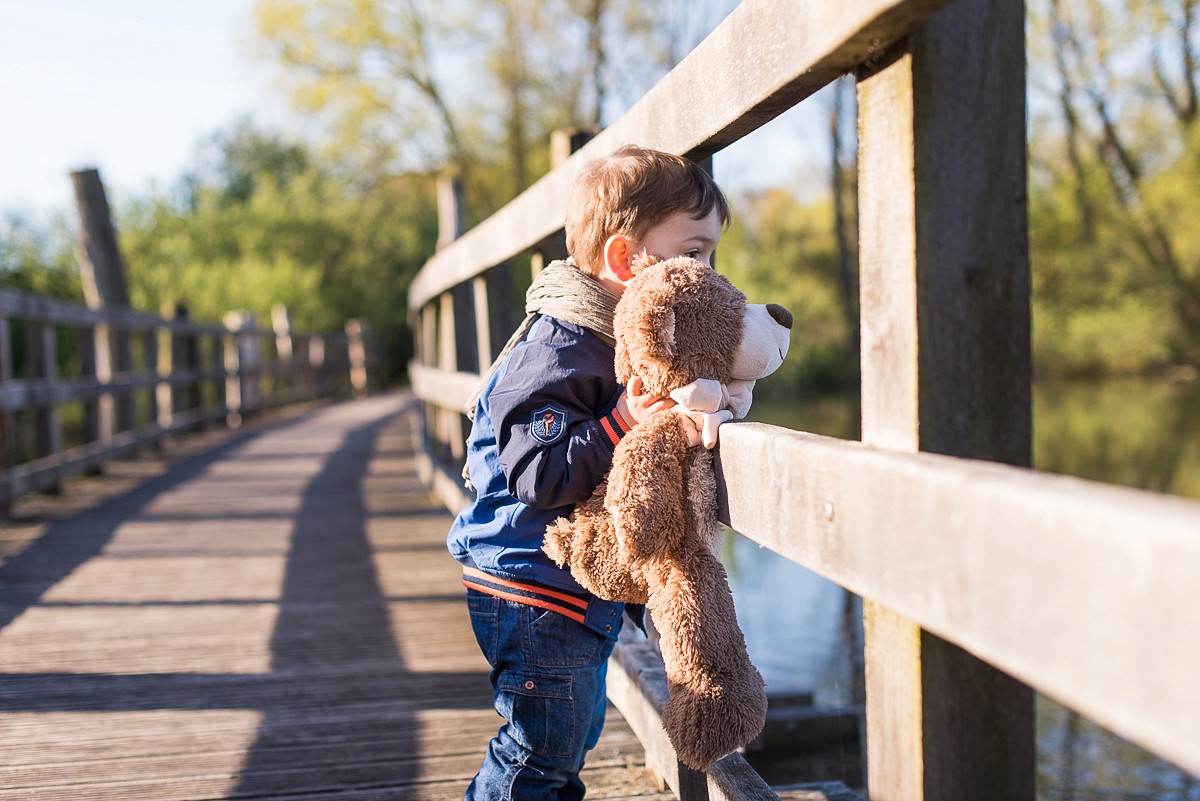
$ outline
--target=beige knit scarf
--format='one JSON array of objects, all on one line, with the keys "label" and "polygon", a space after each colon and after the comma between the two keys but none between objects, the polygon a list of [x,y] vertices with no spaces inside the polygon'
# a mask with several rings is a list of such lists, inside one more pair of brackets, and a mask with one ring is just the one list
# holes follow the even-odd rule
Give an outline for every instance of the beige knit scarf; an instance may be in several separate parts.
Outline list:
[{"label": "beige knit scarf", "polygon": [[[543,314],[581,326],[591,331],[611,346],[615,345],[613,318],[618,299],[594,278],[584,273],[569,258],[564,261],[553,261],[535,278],[526,294],[526,316],[487,371],[477,389],[467,404],[467,417],[473,421],[478,400],[503,361],[526,336],[536,319]],[[462,477],[468,490],[473,490],[469,477],[469,464],[463,464]]]},{"label": "beige knit scarf", "polygon": [[526,336],[538,316],[545,314],[588,329],[611,346],[615,345],[613,318],[618,299],[593,277],[582,272],[571,259],[551,262],[535,279],[526,294],[526,316],[483,377],[480,385],[467,404],[468,417],[473,419],[477,403],[483,391],[503,361]]}]

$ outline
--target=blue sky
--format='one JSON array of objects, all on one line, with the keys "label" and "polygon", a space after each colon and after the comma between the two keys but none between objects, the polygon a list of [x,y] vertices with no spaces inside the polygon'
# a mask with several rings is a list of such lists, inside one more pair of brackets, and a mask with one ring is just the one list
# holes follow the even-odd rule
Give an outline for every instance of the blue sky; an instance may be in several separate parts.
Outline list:
[{"label": "blue sky", "polygon": [[248,114],[264,120],[280,113],[281,95],[270,91],[273,67],[252,57],[249,15],[253,0],[0,0],[0,213],[23,209],[41,213],[71,207],[70,170],[97,166],[112,195],[139,193],[153,185],[166,189],[190,165],[197,143]]},{"label": "blue sky", "polygon": [[[0,0],[0,214],[21,211],[38,217],[73,208],[69,171],[86,167],[98,167],[113,201],[154,190],[167,190],[192,163],[199,143],[247,115],[276,128],[288,120],[283,92],[272,88],[276,67],[254,57],[250,15],[254,0]],[[720,154],[716,164],[717,178],[728,189],[824,180],[824,103],[808,103]],[[774,157],[762,158],[765,148]]]}]

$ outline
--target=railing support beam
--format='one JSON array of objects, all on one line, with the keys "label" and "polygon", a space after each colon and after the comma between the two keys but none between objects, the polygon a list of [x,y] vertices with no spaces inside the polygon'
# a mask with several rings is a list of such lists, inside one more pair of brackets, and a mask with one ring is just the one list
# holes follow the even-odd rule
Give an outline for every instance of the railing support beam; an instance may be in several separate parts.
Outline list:
[{"label": "railing support beam", "polygon": [[[1029,465],[1031,446],[1028,241],[1026,221],[1023,4],[1002,0],[961,0],[923,23],[912,36],[860,75],[860,230],[863,438],[868,444]],[[1034,799],[1035,758],[1032,690],[882,605],[865,603],[868,790],[873,801],[949,801],[962,798],[1028,801]]]},{"label": "railing support beam", "polygon": [[[79,224],[76,251],[87,307],[98,310],[129,307],[129,299],[124,266],[104,187],[97,169],[86,169],[71,173]],[[101,380],[111,381],[116,374],[128,375],[133,370],[130,332],[124,328],[104,326],[96,329],[97,370],[104,373]],[[117,433],[136,429],[134,398],[126,393],[108,397],[101,405],[101,438],[108,442]]]}]

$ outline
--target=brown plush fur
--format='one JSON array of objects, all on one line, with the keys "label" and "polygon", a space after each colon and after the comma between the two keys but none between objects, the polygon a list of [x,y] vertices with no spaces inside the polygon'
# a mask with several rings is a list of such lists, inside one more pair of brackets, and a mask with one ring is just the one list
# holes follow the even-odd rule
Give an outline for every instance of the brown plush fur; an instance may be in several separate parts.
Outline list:
[{"label": "brown plush fur", "polygon": [[[618,444],[610,473],[591,498],[548,529],[543,549],[560,565],[566,564],[583,587],[603,598],[648,605],[658,632],[670,690],[662,721],[680,760],[696,770],[707,770],[712,763],[757,737],[765,721],[766,701],[763,679],[749,660],[724,568],[714,553],[716,541],[716,493],[711,451],[689,445],[679,414],[669,410],[655,414],[632,429]],[[747,300],[728,280],[697,260],[683,257],[657,262],[639,261],[615,314],[617,376],[622,383],[639,374],[649,394],[663,395],[698,378],[729,380],[732,358],[741,340]]]}]

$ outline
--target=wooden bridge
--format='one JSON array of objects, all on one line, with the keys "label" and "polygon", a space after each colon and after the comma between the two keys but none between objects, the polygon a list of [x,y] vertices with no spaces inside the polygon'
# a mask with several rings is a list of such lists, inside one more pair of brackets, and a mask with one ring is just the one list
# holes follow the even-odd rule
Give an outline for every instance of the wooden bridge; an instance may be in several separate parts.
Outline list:
[{"label": "wooden bridge", "polygon": [[[295,412],[294,402],[329,392],[285,334],[265,337],[266,369],[236,343],[199,365],[160,356],[198,332],[42,305],[26,296],[0,292],[0,419],[5,445],[0,501],[17,499],[15,522],[5,524],[0,582],[0,798],[454,798],[461,792],[495,726],[483,665],[470,639],[453,565],[440,550],[449,516],[424,490],[459,508],[463,403],[511,327],[513,266],[561,255],[562,212],[574,177],[586,160],[631,141],[704,160],[848,71],[858,76],[863,442],[846,442],[753,423],[726,426],[719,451],[723,519],[740,533],[864,596],[867,664],[867,790],[874,801],[1034,800],[1033,690],[1041,691],[1187,770],[1200,773],[1200,503],[1030,472],[1029,268],[1026,223],[1023,6],[1010,0],[877,0],[822,4],[748,0],[623,118],[494,216],[460,237],[449,191],[443,243],[409,291],[419,350],[410,370],[416,400],[393,394]],[[589,765],[593,798],[662,798],[645,765],[681,798],[769,799],[779,797],[735,754],[700,776],[680,769],[656,719],[663,692],[661,670],[643,644],[623,643],[611,664],[610,698],[619,712]],[[229,418],[233,399],[250,422],[233,433],[210,430],[71,486],[58,505],[19,495],[206,419]],[[65,382],[53,373],[54,331],[83,329],[93,374]],[[83,403],[84,444],[64,447],[61,406]],[[143,367],[116,358],[121,329],[160,332],[142,339]],[[21,320],[31,371],[15,377],[7,320]],[[795,798],[845,798],[844,787],[794,790]],[[136,396],[156,411],[121,415],[122,399]]]},{"label": "wooden bridge", "polygon": [[[110,801],[229,798],[447,801],[461,797],[497,727],[485,663],[471,634],[455,562],[444,551],[450,516],[418,480],[414,455],[415,405],[407,393],[347,403],[293,408],[258,420],[236,433],[214,430],[182,439],[157,454],[110,465],[107,476],[72,484],[58,504],[23,501],[0,541],[0,800]],[[643,749],[616,714],[584,775],[596,798],[666,799],[644,767]]]}]

